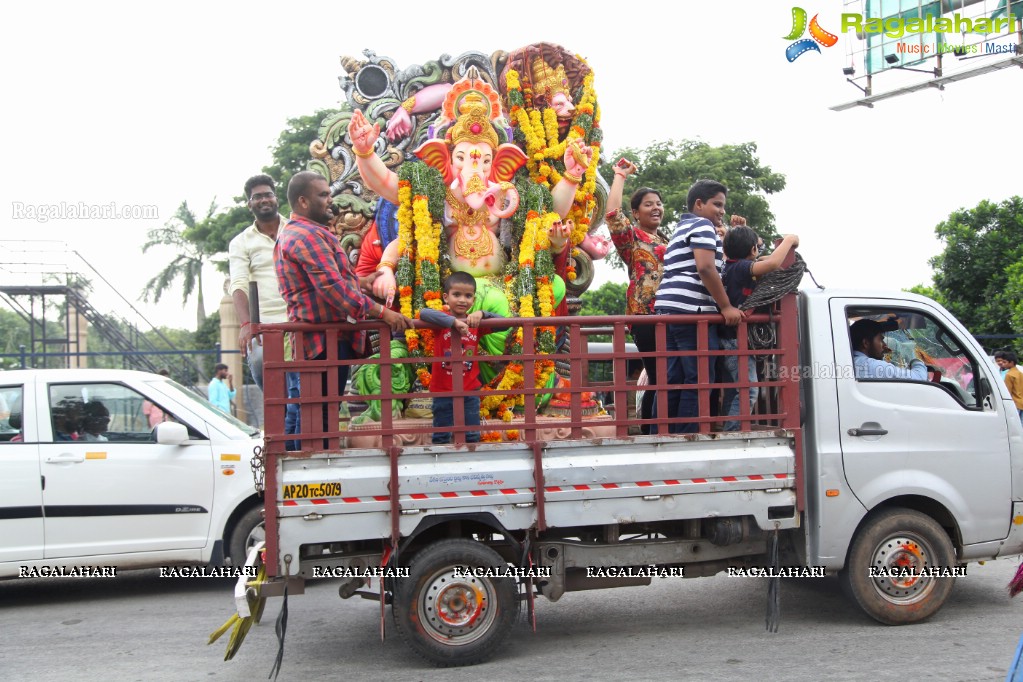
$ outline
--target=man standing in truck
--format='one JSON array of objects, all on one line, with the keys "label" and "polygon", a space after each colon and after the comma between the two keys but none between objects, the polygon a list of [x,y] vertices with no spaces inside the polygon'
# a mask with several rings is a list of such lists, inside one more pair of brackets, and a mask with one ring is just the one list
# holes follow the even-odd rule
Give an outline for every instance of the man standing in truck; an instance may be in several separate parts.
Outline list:
[{"label": "man standing in truck", "polygon": [[[411,320],[373,300],[362,291],[359,280],[337,238],[327,225],[333,217],[330,187],[325,177],[310,171],[302,171],[293,176],[288,187],[288,201],[292,208],[291,220],[280,230],[274,252],[275,266],[280,292],[286,303],[289,321],[319,324],[381,318],[396,333],[411,327]],[[303,360],[322,360],[327,358],[327,334],[323,332],[303,333]],[[352,336],[339,334],[336,357],[340,360],[355,358]],[[347,381],[349,366],[338,366],[338,387],[342,394]],[[336,418],[331,428],[324,410],[323,431],[336,430]]]}]

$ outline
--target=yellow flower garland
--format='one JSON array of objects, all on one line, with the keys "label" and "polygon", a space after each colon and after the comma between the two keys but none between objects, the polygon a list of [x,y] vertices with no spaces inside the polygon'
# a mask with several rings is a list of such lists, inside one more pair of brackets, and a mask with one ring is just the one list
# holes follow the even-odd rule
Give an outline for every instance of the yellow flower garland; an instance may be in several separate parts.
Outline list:
[{"label": "yellow flower garland", "polygon": [[[527,168],[533,181],[550,189],[559,183],[563,176],[547,160],[563,159],[568,144],[584,136],[585,130],[573,124],[564,140],[558,142],[558,122],[556,112],[550,107],[543,110],[516,107],[514,119],[526,139]],[[581,243],[588,233],[591,217],[596,205],[594,194],[600,154],[600,145],[596,143],[591,145],[593,156],[582,182],[577,189],[572,206],[566,218],[573,221],[574,229],[570,239],[573,247]],[[576,108],[577,112],[592,115],[595,127],[599,122],[599,108],[596,103],[596,95],[593,85],[593,72],[583,77],[582,94]],[[516,70],[508,70],[506,81],[509,91],[521,89],[520,76]]]}]

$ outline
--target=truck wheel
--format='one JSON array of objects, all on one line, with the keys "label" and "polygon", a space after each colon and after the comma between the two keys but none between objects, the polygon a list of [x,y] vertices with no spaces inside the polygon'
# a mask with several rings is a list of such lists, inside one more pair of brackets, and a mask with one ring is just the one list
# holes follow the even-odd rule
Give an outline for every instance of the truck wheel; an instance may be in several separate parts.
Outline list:
[{"label": "truck wheel", "polygon": [[[922,513],[906,509],[888,509],[874,516],[857,533],[850,550],[846,566],[841,575],[844,589],[867,614],[881,623],[897,625],[919,622],[936,613],[950,595],[954,582],[953,577],[932,577],[918,575],[925,569],[937,568],[949,570],[958,565],[950,537],[936,521]],[[870,576],[870,569],[882,569],[890,575]],[[892,574],[899,572],[918,574],[901,576]]]},{"label": "truck wheel", "polygon": [[496,551],[482,544],[464,539],[449,539],[434,543],[418,553],[409,566],[409,578],[395,578],[394,616],[398,631],[406,642],[417,654],[441,667],[471,665],[488,660],[497,650],[518,618],[519,602],[515,578],[465,575],[457,569],[481,569],[492,568],[504,571],[509,565]]},{"label": "truck wheel", "polygon": [[255,506],[239,517],[229,535],[228,546],[229,557],[233,566],[242,566],[250,549],[257,543],[265,540],[265,529],[261,506]]}]

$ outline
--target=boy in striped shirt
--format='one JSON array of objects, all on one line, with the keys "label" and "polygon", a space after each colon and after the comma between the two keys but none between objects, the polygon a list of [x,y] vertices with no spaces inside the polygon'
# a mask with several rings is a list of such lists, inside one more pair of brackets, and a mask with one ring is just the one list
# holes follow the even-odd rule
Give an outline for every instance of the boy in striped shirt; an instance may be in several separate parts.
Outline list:
[{"label": "boy in striped shirt", "polygon": [[[722,183],[710,180],[698,180],[690,189],[687,196],[688,213],[683,215],[670,241],[665,255],[663,277],[656,294],[655,310],[657,314],[723,314],[726,325],[733,326],[739,323],[744,315],[730,303],[719,273],[723,262],[722,242],[716,231],[723,222],[727,189]],[[697,384],[697,357],[668,357],[667,384]],[[668,324],[667,329],[667,351],[697,350],[697,324]],[[668,410],[671,417],[698,417],[697,390],[668,390]],[[698,423],[671,424],[670,433],[696,433],[699,429]],[[708,350],[720,349],[716,324],[708,326]],[[715,363],[712,357],[708,363],[710,383],[715,381]]]}]

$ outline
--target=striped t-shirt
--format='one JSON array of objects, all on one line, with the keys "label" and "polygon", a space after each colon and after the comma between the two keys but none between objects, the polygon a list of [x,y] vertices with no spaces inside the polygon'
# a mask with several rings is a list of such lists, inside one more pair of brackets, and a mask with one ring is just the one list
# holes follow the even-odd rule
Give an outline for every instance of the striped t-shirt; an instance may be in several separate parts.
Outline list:
[{"label": "striped t-shirt", "polygon": [[711,221],[692,214],[685,214],[676,228],[665,253],[663,277],[656,294],[655,311],[666,313],[712,313],[718,310],[715,302],[704,285],[697,271],[694,249],[715,250],[715,268],[720,272],[723,262],[722,244]]}]

